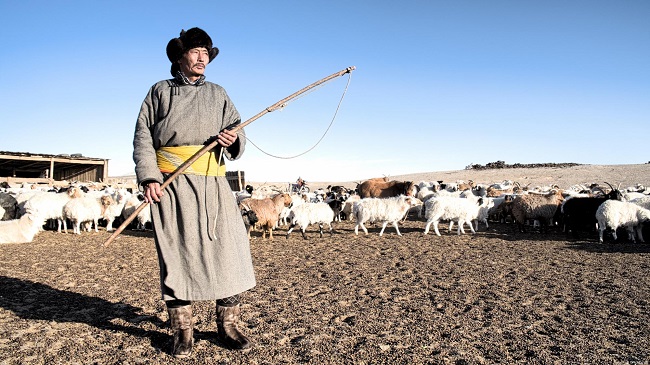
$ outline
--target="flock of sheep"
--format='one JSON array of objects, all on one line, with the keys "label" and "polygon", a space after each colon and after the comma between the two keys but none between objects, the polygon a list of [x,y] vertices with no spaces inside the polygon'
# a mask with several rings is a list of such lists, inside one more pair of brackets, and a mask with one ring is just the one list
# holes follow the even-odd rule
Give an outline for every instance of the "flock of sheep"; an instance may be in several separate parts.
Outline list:
[{"label": "flock of sheep", "polygon": [[[36,234],[43,230],[44,225],[56,226],[57,231],[67,233],[67,223],[71,222],[74,234],[81,234],[82,230],[97,232],[100,222],[105,225],[107,231],[112,231],[114,222],[118,219],[128,217],[143,201],[143,194],[133,193],[126,189],[121,189],[95,184],[73,184],[65,188],[57,189],[48,186],[32,185],[25,184],[19,187],[14,187],[4,184],[0,189],[0,243],[20,243],[31,242]],[[150,210],[144,208],[137,218],[137,228],[143,229],[145,224],[151,221]]]},{"label": "flock of sheep", "polygon": [[[381,224],[380,237],[390,223],[400,237],[399,223],[411,215],[424,222],[423,234],[428,234],[432,225],[436,235],[440,236],[439,225],[441,221],[449,222],[449,231],[456,224],[457,234],[465,234],[465,225],[475,234],[480,222],[487,227],[490,220],[516,223],[521,231],[538,224],[542,232],[550,226],[561,226],[564,231],[577,237],[579,232],[598,230],[600,243],[604,241],[604,233],[608,228],[616,241],[616,229],[625,228],[631,242],[643,242],[642,226],[650,220],[650,190],[640,185],[623,189],[609,185],[572,186],[564,189],[555,186],[527,189],[512,181],[490,184],[476,184],[472,181],[447,183],[440,181],[414,183],[406,181],[388,181],[380,178],[364,181],[354,190],[336,186],[301,194],[284,192],[264,186],[257,189],[248,186],[245,190],[234,193],[249,235],[254,228],[262,231],[262,239],[273,239],[273,231],[281,226],[288,226],[286,234],[287,239],[296,226],[300,228],[303,238],[308,239],[306,232],[311,225],[318,225],[321,238],[326,226],[329,234],[333,234],[333,222],[352,219],[356,222],[354,233],[358,236],[360,228],[367,236],[367,223]],[[105,225],[107,231],[112,231],[114,222],[130,216],[143,201],[142,193],[94,184],[73,184],[66,188],[55,190],[49,187],[31,186],[12,187],[5,183],[0,189],[0,243],[17,243],[30,242],[46,226],[67,233],[67,222],[72,224],[74,234],[81,234],[82,230],[97,232],[100,224]],[[151,220],[150,209],[144,209],[138,215],[135,229],[143,229]]]},{"label": "flock of sheep", "polygon": [[262,187],[255,191],[251,188],[236,194],[241,211],[250,233],[257,225],[262,231],[262,238],[268,233],[271,240],[273,229],[288,224],[287,238],[295,226],[299,226],[305,239],[307,226],[318,224],[321,237],[324,226],[328,226],[331,235],[333,221],[346,219],[357,221],[353,233],[358,234],[360,229],[368,235],[367,222],[381,224],[380,237],[388,224],[392,225],[400,236],[399,223],[411,213],[421,220],[425,221],[423,233],[428,234],[432,225],[436,235],[441,236],[438,225],[442,221],[449,222],[449,231],[457,223],[457,234],[464,234],[466,225],[473,234],[478,230],[479,221],[488,227],[488,220],[515,222],[520,231],[526,231],[527,227],[539,225],[541,232],[552,226],[561,226],[562,230],[576,237],[582,232],[598,230],[600,243],[604,241],[604,234],[608,228],[616,241],[616,230],[624,227],[627,231],[629,240],[643,242],[642,228],[644,223],[650,222],[650,191],[641,185],[622,189],[611,185],[601,186],[594,184],[589,186],[577,185],[562,189],[557,186],[530,188],[523,188],[515,182],[509,181],[491,184],[476,184],[472,181],[448,183],[440,181],[415,183],[406,181],[389,181],[379,178],[366,181],[360,184],[353,190],[340,187],[331,187],[304,194],[292,194]]}]

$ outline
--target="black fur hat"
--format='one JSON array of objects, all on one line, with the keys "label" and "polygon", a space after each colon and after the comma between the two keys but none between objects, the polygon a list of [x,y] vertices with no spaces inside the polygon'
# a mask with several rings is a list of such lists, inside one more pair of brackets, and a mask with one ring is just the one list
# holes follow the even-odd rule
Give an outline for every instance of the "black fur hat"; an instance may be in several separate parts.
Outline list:
[{"label": "black fur hat", "polygon": [[166,47],[166,51],[168,58],[172,64],[171,71],[173,77],[179,69],[178,60],[180,60],[185,52],[193,48],[200,47],[204,47],[208,50],[210,63],[218,54],[220,49],[213,47],[212,40],[208,34],[200,28],[195,27],[186,31],[182,29],[179,37],[171,39]]}]

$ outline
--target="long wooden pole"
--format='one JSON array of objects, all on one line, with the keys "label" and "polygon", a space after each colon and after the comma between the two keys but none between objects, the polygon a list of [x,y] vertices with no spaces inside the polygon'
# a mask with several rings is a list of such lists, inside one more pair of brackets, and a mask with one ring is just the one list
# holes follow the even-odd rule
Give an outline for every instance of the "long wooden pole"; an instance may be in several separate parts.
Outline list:
[{"label": "long wooden pole", "polygon": [[[339,77],[356,69],[354,65],[324,78],[298,91],[268,107],[259,113],[244,122],[226,127],[235,132],[236,132],[268,113],[283,107],[289,101],[299,96],[309,90],[333,79]],[[176,169],[161,185],[161,189],[165,189],[168,185],[203,155],[218,146],[218,142],[215,137],[215,140],[198,151]],[[150,204],[144,201],[114,232],[104,243],[103,246],[107,246],[136,218],[139,213]]]}]

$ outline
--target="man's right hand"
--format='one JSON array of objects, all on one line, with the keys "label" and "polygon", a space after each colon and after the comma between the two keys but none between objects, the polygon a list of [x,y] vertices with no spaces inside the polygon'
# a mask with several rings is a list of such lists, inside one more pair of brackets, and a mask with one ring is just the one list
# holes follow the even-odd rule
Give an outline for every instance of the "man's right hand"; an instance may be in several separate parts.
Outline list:
[{"label": "man's right hand", "polygon": [[149,182],[144,188],[144,193],[145,201],[152,204],[159,202],[160,202],[160,196],[161,198],[163,194],[160,183],[156,182]]}]

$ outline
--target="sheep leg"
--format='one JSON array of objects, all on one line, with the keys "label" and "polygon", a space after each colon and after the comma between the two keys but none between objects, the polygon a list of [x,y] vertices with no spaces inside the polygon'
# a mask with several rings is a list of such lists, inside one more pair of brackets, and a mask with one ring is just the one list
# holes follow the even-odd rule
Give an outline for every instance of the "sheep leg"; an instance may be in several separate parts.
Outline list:
[{"label": "sheep leg", "polygon": [[437,219],[433,221],[434,229],[435,232],[437,236],[441,236],[440,231],[439,233],[438,225],[439,221]]},{"label": "sheep leg", "polygon": [[450,220],[449,225],[449,230],[447,231],[451,232],[453,228],[454,222],[453,220]]},{"label": "sheep leg", "polygon": [[73,231],[73,233],[79,234],[79,235],[81,234],[80,231],[81,222],[79,220],[75,222],[75,227]]},{"label": "sheep leg", "polygon": [[383,234],[384,230],[387,225],[388,222],[383,222],[382,225],[382,227],[379,234],[380,238]]},{"label": "sheep leg", "polygon": [[629,239],[632,243],[636,243],[636,239],[634,229],[632,226],[628,226],[627,225],[626,230],[628,234],[628,241]]},{"label": "sheep leg", "polygon": [[465,234],[464,227],[465,221],[461,219],[459,219],[458,224],[457,234],[459,235],[462,234],[460,233]]},{"label": "sheep leg", "polygon": [[640,224],[636,226],[636,230],[638,238],[640,243],[645,243],[644,238],[643,240],[642,230],[643,226],[644,225]]},{"label": "sheep leg", "polygon": [[[306,227],[302,228],[301,229],[303,239],[307,240],[309,238],[306,235]],[[321,233],[321,238],[322,236],[322,231]]]},{"label": "sheep leg", "polygon": [[599,242],[602,243],[604,242],[603,238],[605,227],[604,225],[601,225],[598,230],[599,234]]},{"label": "sheep leg", "polygon": [[364,232],[365,235],[369,234],[367,229],[363,223],[358,223],[355,227],[355,234],[358,235],[358,228],[361,227]]},{"label": "sheep leg", "polygon": [[394,221],[393,224],[396,230],[398,236],[402,236],[401,232],[399,230],[398,226],[398,222],[396,221]]},{"label": "sheep leg", "polygon": [[321,223],[319,223],[319,230],[320,238],[324,237],[323,236],[323,224]]},{"label": "sheep leg", "polygon": [[296,225],[297,224],[293,223],[290,226],[288,232],[287,230],[286,238],[288,239],[290,234],[293,230]]},{"label": "sheep leg", "polygon": [[427,235],[429,231],[429,229],[431,225],[434,222],[432,221],[427,221],[424,231],[424,235]]}]

